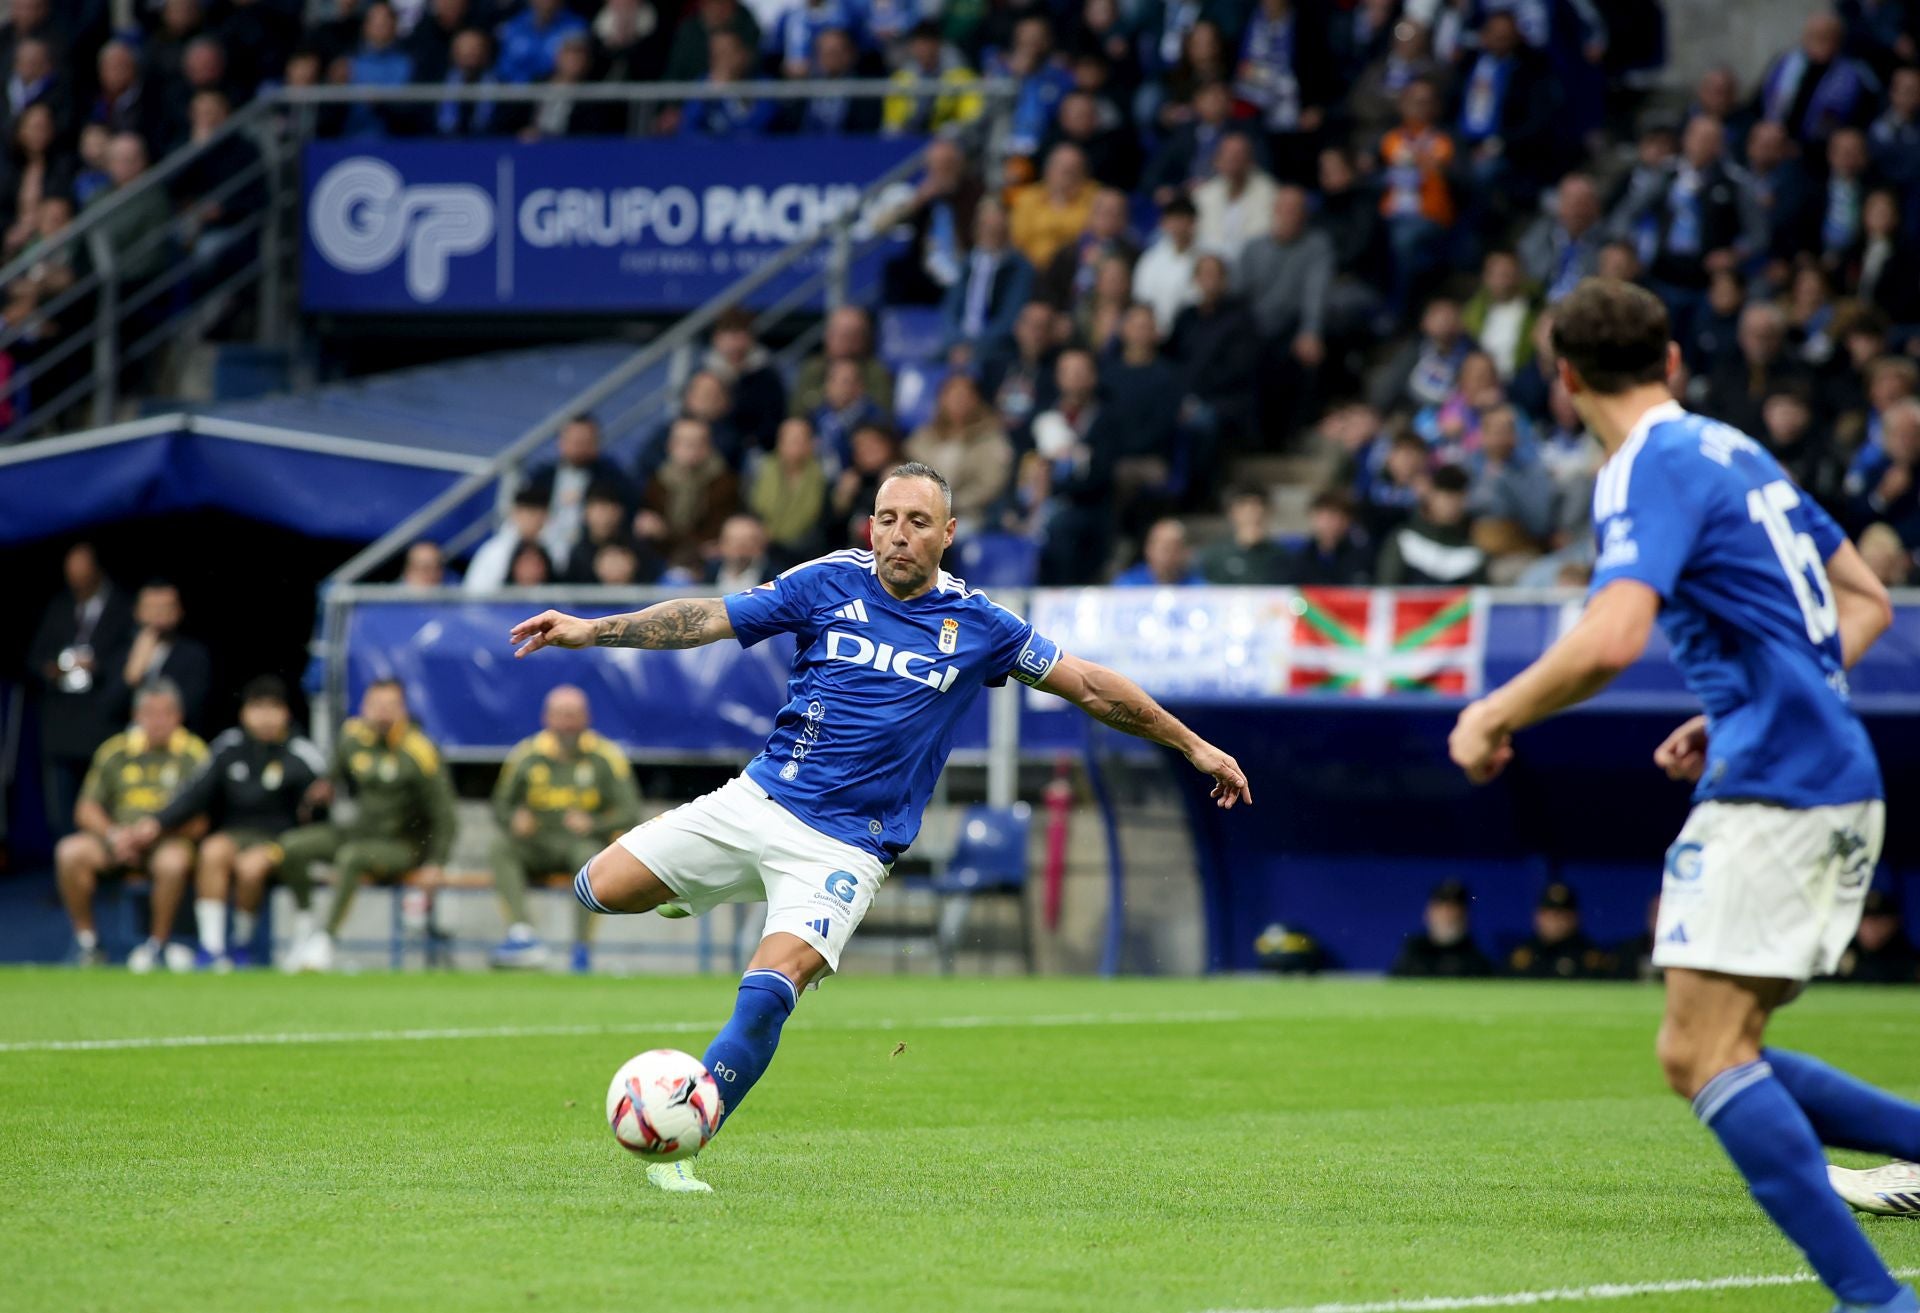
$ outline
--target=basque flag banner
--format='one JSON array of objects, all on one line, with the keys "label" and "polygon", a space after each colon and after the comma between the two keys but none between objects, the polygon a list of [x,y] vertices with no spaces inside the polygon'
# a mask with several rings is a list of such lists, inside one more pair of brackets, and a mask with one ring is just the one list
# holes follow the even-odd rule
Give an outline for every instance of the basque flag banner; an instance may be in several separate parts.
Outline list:
[{"label": "basque flag banner", "polygon": [[1287,690],[1376,697],[1391,693],[1423,693],[1472,697],[1480,692],[1486,609],[1480,592],[1472,589],[1425,589],[1305,588],[1296,590],[1291,607],[1293,617]]}]

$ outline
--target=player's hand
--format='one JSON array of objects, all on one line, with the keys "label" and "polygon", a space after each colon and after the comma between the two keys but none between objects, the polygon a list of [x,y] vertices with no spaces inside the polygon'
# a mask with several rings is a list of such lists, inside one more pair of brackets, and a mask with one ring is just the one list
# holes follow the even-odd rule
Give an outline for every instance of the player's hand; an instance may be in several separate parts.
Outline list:
[{"label": "player's hand", "polygon": [[1704,715],[1694,717],[1674,730],[1654,752],[1654,762],[1671,780],[1696,783],[1704,772],[1708,742],[1708,722]]},{"label": "player's hand", "polygon": [[1510,762],[1514,755],[1510,733],[1501,725],[1486,700],[1482,698],[1463,709],[1449,737],[1448,747],[1451,760],[1463,770],[1472,783],[1485,784],[1495,778]]},{"label": "player's hand", "polygon": [[444,879],[443,869],[437,865],[424,865],[417,868],[414,873],[417,883],[422,887],[430,890],[436,888],[442,884]]},{"label": "player's hand", "polygon": [[515,809],[510,822],[510,829],[514,836],[523,839],[531,837],[537,829],[537,818],[531,810],[525,807]]},{"label": "player's hand", "polygon": [[562,819],[563,825],[573,833],[584,836],[590,833],[594,827],[594,818],[589,813],[576,809],[565,813]]},{"label": "player's hand", "polygon": [[594,643],[595,623],[549,610],[515,625],[510,634],[511,641],[518,645],[515,655],[519,659],[546,647],[576,649],[590,646]]},{"label": "player's hand", "polygon": [[1194,767],[1215,780],[1211,795],[1221,809],[1230,809],[1241,801],[1251,805],[1252,800],[1247,778],[1233,757],[1204,742],[1188,753],[1188,759]]}]

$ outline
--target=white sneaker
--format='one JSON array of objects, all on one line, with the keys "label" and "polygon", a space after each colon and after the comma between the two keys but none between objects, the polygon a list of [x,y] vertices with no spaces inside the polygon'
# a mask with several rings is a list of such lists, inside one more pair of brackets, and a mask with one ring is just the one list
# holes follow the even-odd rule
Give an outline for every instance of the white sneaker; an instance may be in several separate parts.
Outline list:
[{"label": "white sneaker", "polygon": [[127,969],[134,974],[144,975],[152,972],[159,963],[162,955],[162,946],[155,940],[150,938],[134,948],[129,954],[126,960]]},{"label": "white sneaker", "polygon": [[303,956],[297,969],[305,972],[328,973],[335,969],[335,945],[330,934],[322,929],[309,937],[302,946]]},{"label": "white sneaker", "polygon": [[1883,1167],[1864,1170],[1854,1170],[1828,1165],[1829,1180],[1836,1193],[1853,1208],[1859,1211],[1882,1216],[1920,1216],[1920,1165],[1904,1161],[1896,1161]]},{"label": "white sneaker", "polygon": [[650,1183],[667,1192],[688,1193],[712,1192],[712,1186],[694,1176],[692,1161],[684,1159],[668,1163],[656,1163],[648,1166],[647,1175]]},{"label": "white sneaker", "polygon": [[168,942],[163,948],[162,956],[167,969],[173,973],[191,973],[195,968],[195,955],[192,949],[181,943]]}]

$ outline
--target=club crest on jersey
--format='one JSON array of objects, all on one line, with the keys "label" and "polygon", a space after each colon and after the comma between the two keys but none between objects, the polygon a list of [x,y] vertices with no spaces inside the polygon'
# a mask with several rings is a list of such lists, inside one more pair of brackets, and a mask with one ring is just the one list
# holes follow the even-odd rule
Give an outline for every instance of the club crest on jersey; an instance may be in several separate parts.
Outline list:
[{"label": "club crest on jersey", "polygon": [[891,643],[877,643],[861,635],[830,629],[826,635],[826,656],[830,660],[859,664],[922,684],[940,693],[948,691],[959,677],[958,667],[950,666],[941,669],[915,670],[915,662],[931,666],[936,659],[922,654],[897,650]]},{"label": "club crest on jersey", "polygon": [[956,619],[946,618],[942,622],[938,643],[938,649],[942,654],[953,655],[957,650],[959,631],[959,625]]}]

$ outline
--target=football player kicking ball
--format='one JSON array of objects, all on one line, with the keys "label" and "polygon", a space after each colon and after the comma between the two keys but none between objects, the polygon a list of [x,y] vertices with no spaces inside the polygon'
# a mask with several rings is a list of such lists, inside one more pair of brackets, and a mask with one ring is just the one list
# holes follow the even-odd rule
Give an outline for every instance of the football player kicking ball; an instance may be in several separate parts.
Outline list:
[{"label": "football player kicking ball", "polygon": [[[766,931],[739,987],[734,1014],[703,1055],[723,1098],[723,1124],[766,1070],[802,988],[832,971],[897,856],[912,843],[958,724],[980,689],[1012,678],[1062,697],[1111,727],[1174,748],[1214,781],[1213,796],[1224,809],[1252,798],[1235,759],[1195,735],[1125,676],[1066,654],[1025,622],[939,568],[955,532],[949,485],[931,466],[907,463],[880,485],[871,522],[872,551],[848,549],[793,568],[773,581],[723,599],[671,600],[628,615],[587,621],[548,610],[511,630],[521,658],[546,647],[691,648],[734,637],[747,647],[783,631],[798,636],[790,696],[761,755],[725,786],[625,834],[580,870],[574,883],[578,899],[599,914],[634,914],[668,906],[695,915],[727,902],[767,901]],[[653,1184],[676,1191],[707,1190],[685,1161],[649,1167]]]},{"label": "football player kicking ball", "polygon": [[1679,358],[1661,302],[1631,284],[1590,278],[1557,306],[1552,342],[1560,378],[1609,456],[1598,477],[1593,510],[1599,549],[1589,601],[1580,622],[1522,675],[1463,711],[1448,743],[1453,760],[1477,783],[1493,779],[1512,757],[1512,733],[1592,696],[1641,654],[1657,618],[1704,713],[1677,728],[1653,756],[1672,778],[1697,782],[1694,809],[1668,856],[1652,961],[1665,969],[1668,1004],[1656,1047],[1668,1081],[1718,1139],[1760,1205],[1840,1300],[1836,1313],[1914,1313],[1920,1299],[1893,1277],[1829,1186],[1822,1145],[1912,1156],[1920,1153],[1920,1109],[1803,1054],[1761,1046],[1768,1019],[1814,975],[1829,973],[1854,934],[1883,839],[1882,785],[1873,748],[1848,699],[1846,672],[1891,624],[1890,599],[1843,534],[1749,435],[1682,410],[1667,387]]}]

